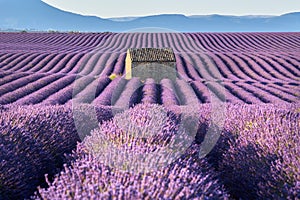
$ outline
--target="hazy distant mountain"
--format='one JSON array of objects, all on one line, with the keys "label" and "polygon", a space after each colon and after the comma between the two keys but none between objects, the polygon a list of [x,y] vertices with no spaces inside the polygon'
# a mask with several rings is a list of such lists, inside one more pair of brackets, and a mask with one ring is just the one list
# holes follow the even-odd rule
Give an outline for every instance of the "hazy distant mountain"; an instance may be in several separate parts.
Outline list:
[{"label": "hazy distant mountain", "polygon": [[[300,13],[291,13],[279,16],[233,16],[211,15],[186,16],[177,14],[140,17],[130,17],[107,19],[103,19],[98,17],[88,16],[84,16],[60,10],[45,3],[40,0],[0,0],[0,30],[15,29],[21,30],[28,29],[43,31],[53,30],[62,31],[78,31],[91,32],[114,31],[143,31],[147,32],[152,30],[155,32],[158,30],[192,32],[216,32],[267,31],[300,31]],[[142,28],[144,27],[153,27],[151,28]]]},{"label": "hazy distant mountain", "polygon": [[117,17],[115,18],[108,18],[109,20],[121,22],[130,21],[134,20],[140,17]]},{"label": "hazy distant mountain", "polygon": [[109,27],[112,22],[109,20],[102,19],[97,17],[84,16],[63,11],[49,5],[45,3],[40,0],[0,0],[0,28],[5,29],[9,28],[16,29],[25,29],[48,30],[54,30],[67,31],[72,30],[85,31],[83,30],[92,31],[96,31],[103,30],[107,27]]}]

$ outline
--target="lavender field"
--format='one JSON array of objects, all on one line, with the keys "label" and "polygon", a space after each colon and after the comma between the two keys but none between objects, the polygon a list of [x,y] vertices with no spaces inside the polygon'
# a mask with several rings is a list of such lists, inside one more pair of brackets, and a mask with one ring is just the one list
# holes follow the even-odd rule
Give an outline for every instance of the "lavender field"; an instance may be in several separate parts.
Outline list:
[{"label": "lavender field", "polygon": [[[272,199],[300,199],[300,33],[107,33],[0,33],[0,199]],[[137,76],[129,80],[125,79],[125,62],[127,49],[144,47],[161,48],[170,46],[175,52],[177,80],[164,79],[157,83],[152,76],[142,82]]]}]

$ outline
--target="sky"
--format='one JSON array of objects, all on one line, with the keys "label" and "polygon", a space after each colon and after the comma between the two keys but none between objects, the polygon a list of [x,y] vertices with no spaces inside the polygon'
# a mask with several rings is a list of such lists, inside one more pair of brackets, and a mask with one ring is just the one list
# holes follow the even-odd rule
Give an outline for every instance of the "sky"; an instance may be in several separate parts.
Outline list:
[{"label": "sky", "polygon": [[41,0],[53,6],[63,10],[85,15],[91,15],[106,18],[136,16],[144,16],[162,14],[183,14],[188,16],[193,15],[222,14],[220,15],[279,15],[292,12],[300,12],[300,0],[147,0],[109,0],[105,1],[101,0]]}]

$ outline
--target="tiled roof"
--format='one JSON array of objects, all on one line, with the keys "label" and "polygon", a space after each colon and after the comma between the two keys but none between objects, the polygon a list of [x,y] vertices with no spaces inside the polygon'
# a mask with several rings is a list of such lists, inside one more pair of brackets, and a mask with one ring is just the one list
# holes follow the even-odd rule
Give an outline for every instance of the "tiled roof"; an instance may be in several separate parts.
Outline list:
[{"label": "tiled roof", "polygon": [[170,48],[130,48],[129,51],[132,62],[174,62],[176,61],[174,53],[172,49]]}]

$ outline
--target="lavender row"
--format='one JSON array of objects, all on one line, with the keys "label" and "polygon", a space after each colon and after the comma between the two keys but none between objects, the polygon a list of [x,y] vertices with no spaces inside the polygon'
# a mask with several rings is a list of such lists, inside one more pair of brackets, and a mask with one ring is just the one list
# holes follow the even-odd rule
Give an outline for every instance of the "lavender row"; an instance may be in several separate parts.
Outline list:
[{"label": "lavender row", "polygon": [[298,33],[219,33],[215,34],[205,33],[186,33],[186,35],[196,41],[199,48],[209,51],[215,52],[216,51],[220,52],[224,51],[229,52],[265,52],[276,51],[280,52],[285,51],[293,51],[294,49],[299,47],[299,41],[294,39],[298,37]]},{"label": "lavender row", "polygon": [[[75,93],[73,92],[72,102],[75,103],[91,103],[105,88],[110,83],[110,79],[106,77],[102,77],[100,78],[96,78],[83,89],[81,90],[83,91],[79,92],[75,95]],[[75,87],[79,85],[78,84],[76,81],[74,85],[74,90],[76,89]]]},{"label": "lavender row", "polygon": [[[71,162],[71,166],[65,165],[64,171],[57,175],[53,182],[48,181],[49,187],[48,189],[39,188],[35,198],[38,199],[81,199],[87,198],[96,199],[106,199],[110,198],[117,199],[179,199],[183,198],[190,199],[203,199],[207,198],[218,199],[228,199],[229,196],[218,179],[218,176],[206,159],[198,159],[197,154],[199,146],[195,144],[189,147],[185,153],[176,158],[169,157],[171,163],[152,171],[141,173],[134,167],[158,167],[147,158],[144,163],[139,160],[133,161],[129,158],[138,159],[141,155],[158,153],[159,156],[150,157],[155,160],[167,160],[159,152],[167,143],[166,138],[170,139],[177,133],[183,142],[186,134],[176,131],[177,127],[176,117],[169,111],[158,105],[142,104],[124,112],[116,115],[112,121],[105,122],[81,143],[72,157],[75,160]],[[106,141],[111,143],[105,145]],[[143,133],[148,135],[138,135]],[[114,148],[123,149],[121,151]]]},{"label": "lavender row", "polygon": [[47,76],[40,79],[32,83],[26,85],[11,92],[9,92],[5,94],[0,97],[0,104],[7,104],[12,103],[23,97],[32,93],[35,91],[40,89],[46,86],[52,82],[57,80],[62,77],[60,76],[62,75],[54,74],[53,75]]},{"label": "lavender row", "polygon": [[[141,89],[142,83],[139,78],[131,78],[133,79],[129,80],[122,90],[122,91],[118,97],[116,95],[114,99],[112,99],[113,103],[114,106],[124,108],[132,107],[134,105],[140,102],[141,96]],[[114,93],[115,95],[115,92]]]},{"label": "lavender row", "polygon": [[[225,199],[229,197],[220,184],[224,183],[232,198],[241,199],[299,199],[299,161],[296,157],[299,153],[299,104],[288,104],[274,105],[270,104],[256,105],[237,105],[227,104],[226,109],[226,120],[223,127],[219,127],[222,131],[221,137],[216,146],[206,159],[198,159],[198,152],[207,130],[212,112],[211,104],[199,105],[199,127],[196,139],[200,146],[195,144],[190,146],[189,150],[177,159],[170,158],[174,161],[148,173],[138,174],[136,169],[148,167],[154,170],[152,159],[160,160],[159,156],[149,157],[141,162],[139,154],[144,156],[151,152],[158,151],[169,143],[176,134],[182,135],[182,142],[187,135],[183,132],[177,132],[177,118],[162,107],[151,105],[139,105],[123,113],[117,114],[113,120],[102,123],[99,129],[94,130],[90,136],[86,137],[73,156],[74,160],[70,166],[66,166],[63,172],[56,177],[54,182],[47,181],[50,187],[46,189],[39,188],[39,197],[43,199],[63,198],[70,199],[84,198],[90,195],[94,198],[159,198],[163,199],[178,198],[221,198]],[[203,175],[207,173],[207,178],[203,180]],[[220,175],[215,174],[214,168]],[[123,155],[119,152],[128,152]],[[179,178],[180,182],[175,181]],[[169,184],[165,185],[166,180]]]},{"label": "lavender row", "polygon": [[[195,105],[197,102],[206,103],[211,102],[211,97],[215,96],[223,101],[234,103],[243,103],[254,104],[256,103],[299,102],[299,84],[295,83],[244,81],[188,81],[177,79],[176,83],[166,79],[154,87],[148,86],[141,82],[133,88],[123,91],[126,80],[122,80],[119,84],[117,79],[110,83],[110,79],[106,77],[78,76],[74,82],[75,75],[50,74],[48,77],[47,74],[6,74],[2,79],[7,81],[0,86],[0,100],[1,104],[17,103],[21,105],[26,104],[34,104],[41,103],[54,105],[55,104],[64,104],[72,101],[73,98],[85,103],[98,102],[97,105],[110,105],[112,101],[116,103],[117,99],[122,98],[118,101],[126,101],[132,98],[132,105],[144,101],[151,101],[154,103],[173,105],[183,105],[192,100]],[[150,94],[156,95],[153,100],[147,99]],[[141,90],[147,90],[147,94]],[[121,93],[124,97],[120,97]]]},{"label": "lavender row", "polygon": [[[86,118],[82,117],[84,113],[90,110],[84,105],[80,105],[74,109],[70,106],[44,106],[36,105],[34,106],[0,106],[0,155],[1,159],[0,174],[1,187],[0,188],[0,195],[1,199],[20,199],[29,198],[36,189],[37,186],[47,186],[43,175],[48,174],[50,179],[55,174],[59,172],[63,164],[66,160],[64,153],[70,153],[75,148],[77,143],[81,140],[78,133],[78,128],[73,118],[80,113],[81,118],[76,116],[77,123],[86,123]],[[110,109],[105,109],[101,107],[94,108],[99,123],[112,117],[112,113]]]},{"label": "lavender row", "polygon": [[[7,55],[3,54],[0,59],[0,63],[3,65],[2,69],[9,70],[40,72],[82,73],[82,75],[95,75],[108,76],[113,72],[122,73],[124,68],[117,60],[120,55],[124,56],[129,44],[127,40],[132,39],[131,45],[138,47],[145,41],[144,37],[157,38],[156,42],[172,47],[176,52],[178,71],[185,80],[191,79],[196,80],[220,79],[262,81],[286,81],[291,79],[297,82],[300,72],[298,66],[300,62],[289,56],[286,58],[276,58],[272,55],[274,51],[264,51],[257,56],[257,51],[253,52],[248,52],[241,51],[242,53],[230,50],[226,50],[226,44],[214,47],[211,51],[203,51],[197,47],[194,43],[196,43],[195,38],[189,34],[164,33],[158,34],[133,33],[129,34],[116,34],[104,39],[99,47],[86,52],[75,52],[71,53],[63,52],[42,53],[20,53]],[[265,44],[261,42],[262,36],[254,34],[242,34],[238,35],[232,34],[232,36],[227,34],[204,34],[203,37],[206,39],[201,42],[210,42],[213,44],[221,44],[230,40],[235,41],[235,43],[242,43],[241,46],[246,45],[243,49],[247,49],[249,42],[245,43],[248,40],[260,41],[263,48]],[[215,68],[221,73],[221,77],[215,77],[216,74],[213,68]],[[286,40],[285,35],[277,34],[279,39]],[[274,45],[274,48],[278,48],[278,42]],[[202,37],[200,33],[197,37]],[[284,51],[279,55],[284,55]],[[122,58],[120,61],[125,62]]]},{"label": "lavender row", "polygon": [[14,103],[21,105],[37,104],[42,102],[42,101],[46,99],[53,94],[54,94],[71,84],[75,81],[76,76],[75,75],[71,76],[66,76],[62,77],[57,80],[53,82],[48,84],[40,89],[22,98],[20,98]]},{"label": "lavender row", "polygon": [[[29,52],[27,51],[36,52],[68,52],[66,53],[82,51],[88,51],[92,48],[94,48],[101,44],[102,40],[106,39],[109,36],[114,35],[111,33],[99,33],[97,34],[89,33],[82,34],[62,33],[6,33],[1,33],[0,36],[1,40],[0,44],[2,51],[13,52]],[[18,44],[22,43],[22,45]]]},{"label": "lavender row", "polygon": [[143,94],[143,98],[142,98],[141,102],[147,104],[152,104],[159,103],[159,97],[160,89],[158,84],[156,84],[155,80],[151,78],[147,78],[144,84],[144,87],[142,89]]},{"label": "lavender row", "polygon": [[[300,150],[299,146],[300,142],[299,137],[300,129],[299,118],[300,120],[299,109],[299,104],[282,104],[238,105],[228,104],[226,110],[226,119],[221,136],[216,146],[208,157],[210,162],[215,166],[217,171],[221,173],[221,179],[224,183],[227,189],[229,189],[234,198],[239,199],[299,199],[300,187],[299,183],[300,179],[299,174],[300,163],[298,157]],[[209,110],[210,105],[204,105],[200,108]]]},{"label": "lavender row", "polygon": [[[147,46],[150,46],[155,48],[168,46],[172,48],[177,52],[201,53],[202,52],[271,52],[292,52],[299,47],[299,43],[291,43],[291,40],[297,38],[298,33],[262,33],[258,34],[254,33],[237,33],[239,34],[231,33],[187,33],[183,34],[179,33],[127,33],[125,34],[122,33],[111,36],[108,40],[103,43],[104,48],[103,51],[108,52],[124,52],[129,48],[139,48]],[[265,44],[264,40],[269,41],[268,45]],[[270,42],[269,38],[272,38]]]},{"label": "lavender row", "polygon": [[126,80],[121,78],[116,78],[104,89],[102,93],[101,93],[93,100],[92,104],[97,105],[105,105],[109,106],[112,105],[115,100],[121,93],[126,83]]},{"label": "lavender row", "polygon": [[44,183],[43,178],[44,174],[48,173],[52,175],[57,172],[57,168],[61,167],[64,158],[63,154],[71,151],[76,145],[76,143],[79,139],[73,122],[71,113],[63,107],[7,107],[6,110],[1,110],[0,124],[1,138],[1,161],[1,186],[0,193],[1,199],[21,199],[28,198],[34,191],[37,186]]}]

